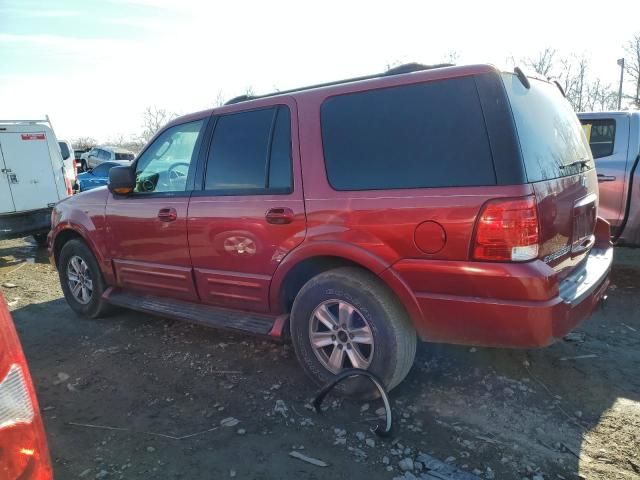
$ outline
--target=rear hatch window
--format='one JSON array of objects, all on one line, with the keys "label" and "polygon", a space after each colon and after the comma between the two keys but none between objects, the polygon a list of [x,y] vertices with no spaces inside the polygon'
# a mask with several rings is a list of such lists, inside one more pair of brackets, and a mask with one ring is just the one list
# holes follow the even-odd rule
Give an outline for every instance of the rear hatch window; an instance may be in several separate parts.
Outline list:
[{"label": "rear hatch window", "polygon": [[[529,183],[572,175],[593,167],[593,159],[583,130],[574,110],[562,95],[556,85],[542,80],[530,79],[531,88],[527,89],[514,73],[502,73],[503,80],[511,106],[519,139],[527,176]],[[585,160],[584,166],[575,162]]]},{"label": "rear hatch window", "polygon": [[130,161],[134,160],[134,154],[130,153],[115,153],[115,160],[123,160]]},{"label": "rear hatch window", "polygon": [[512,109],[528,182],[533,184],[538,209],[540,234],[540,258],[558,270],[562,270],[567,273],[583,259],[593,245],[598,198],[598,191],[593,159],[584,131],[572,107],[553,83],[530,78],[530,88],[526,88],[515,74],[504,73],[503,80]]}]

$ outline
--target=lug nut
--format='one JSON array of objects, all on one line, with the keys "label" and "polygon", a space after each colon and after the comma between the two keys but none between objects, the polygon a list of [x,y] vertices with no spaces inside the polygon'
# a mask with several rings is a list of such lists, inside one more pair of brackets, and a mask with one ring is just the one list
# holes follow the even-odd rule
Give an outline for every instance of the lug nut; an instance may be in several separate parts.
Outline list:
[{"label": "lug nut", "polygon": [[332,335],[331,339],[332,337],[332,341],[335,341],[336,340],[336,336],[334,335]]},{"label": "lug nut", "polygon": [[352,347],[351,343],[348,343],[347,345],[347,349],[351,349]]}]

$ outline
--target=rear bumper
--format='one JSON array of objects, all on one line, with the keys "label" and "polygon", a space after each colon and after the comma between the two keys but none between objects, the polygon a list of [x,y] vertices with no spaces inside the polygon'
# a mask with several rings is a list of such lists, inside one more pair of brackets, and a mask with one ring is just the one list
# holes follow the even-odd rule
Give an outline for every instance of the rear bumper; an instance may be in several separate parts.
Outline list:
[{"label": "rear bumper", "polygon": [[7,214],[0,214],[0,239],[4,239],[17,238],[29,235],[48,232],[51,225],[51,214],[52,208],[46,208],[31,211]]},{"label": "rear bumper", "polygon": [[423,317],[414,321],[419,336],[427,341],[474,345],[530,348],[545,346],[562,337],[589,316],[602,299],[609,284],[609,274],[613,257],[613,247],[609,244],[592,249],[586,261],[568,277],[559,282],[554,271],[540,260],[526,264],[475,264],[454,265],[459,262],[443,262],[451,265],[439,265],[441,290],[455,286],[455,293],[419,291],[415,282],[421,277],[438,276],[434,269],[426,265],[434,262],[413,260],[397,262],[392,268],[412,287]]}]

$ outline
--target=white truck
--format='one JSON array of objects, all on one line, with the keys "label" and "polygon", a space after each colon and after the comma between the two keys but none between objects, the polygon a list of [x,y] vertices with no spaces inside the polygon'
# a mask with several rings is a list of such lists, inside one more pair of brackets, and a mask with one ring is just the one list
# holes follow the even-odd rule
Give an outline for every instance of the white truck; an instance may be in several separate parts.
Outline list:
[{"label": "white truck", "polygon": [[585,112],[577,113],[590,144],[595,163],[599,187],[599,215],[610,222],[613,239],[617,245],[640,247],[640,170],[638,166],[640,162],[640,111],[610,111],[608,112]]},{"label": "white truck", "polygon": [[46,245],[46,236],[50,228],[51,210],[56,203],[70,195],[71,190],[65,177],[64,165],[59,145],[48,117],[43,120],[0,120],[0,239],[14,238],[33,235],[39,245]]}]

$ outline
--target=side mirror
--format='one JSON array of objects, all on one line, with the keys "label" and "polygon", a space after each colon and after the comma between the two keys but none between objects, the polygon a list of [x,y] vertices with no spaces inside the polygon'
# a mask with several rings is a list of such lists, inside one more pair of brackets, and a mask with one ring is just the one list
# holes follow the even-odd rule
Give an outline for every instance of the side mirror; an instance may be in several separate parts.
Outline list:
[{"label": "side mirror", "polygon": [[112,193],[120,195],[126,195],[130,193],[134,190],[136,182],[134,169],[127,166],[118,166],[110,169],[109,172],[108,188]]}]

